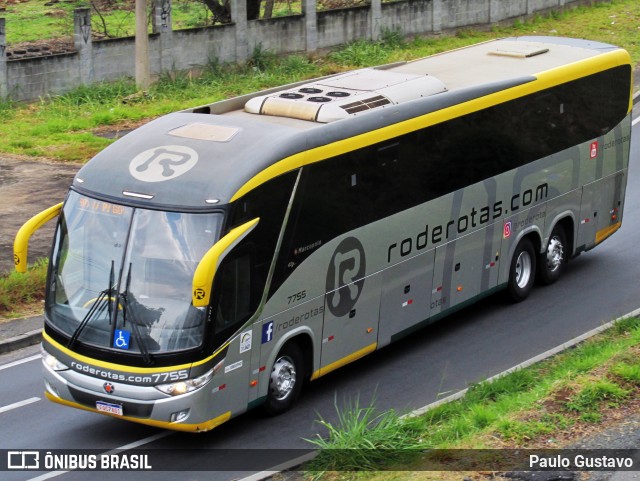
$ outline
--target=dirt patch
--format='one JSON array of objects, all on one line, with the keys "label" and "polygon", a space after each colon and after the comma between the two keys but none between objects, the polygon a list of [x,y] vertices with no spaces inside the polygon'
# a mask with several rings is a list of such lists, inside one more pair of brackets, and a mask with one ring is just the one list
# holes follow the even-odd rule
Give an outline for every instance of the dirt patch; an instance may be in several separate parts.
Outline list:
[{"label": "dirt patch", "polygon": [[[66,164],[24,160],[3,156],[0,160],[0,218],[2,222],[0,229],[0,273],[7,273],[14,267],[13,256],[13,243],[15,235],[21,226],[34,215],[51,206],[63,201],[67,191],[76,173],[81,166],[77,164]],[[49,255],[55,223],[52,221],[34,234],[29,245],[29,262]]]}]

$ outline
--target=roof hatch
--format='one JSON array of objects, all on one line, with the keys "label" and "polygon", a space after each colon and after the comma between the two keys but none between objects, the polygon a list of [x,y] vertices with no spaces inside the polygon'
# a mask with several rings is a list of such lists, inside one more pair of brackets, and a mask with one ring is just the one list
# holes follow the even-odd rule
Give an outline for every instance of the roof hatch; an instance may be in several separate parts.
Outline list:
[{"label": "roof hatch", "polygon": [[245,111],[250,113],[292,118],[322,123],[326,123],[346,118],[352,115],[444,92],[448,90],[441,81],[432,76],[401,73],[367,68],[331,77],[287,90],[253,98],[245,104]]},{"label": "roof hatch", "polygon": [[519,43],[511,42],[505,42],[506,46],[499,46],[495,49],[488,52],[490,55],[494,55],[519,58],[529,58],[549,52],[549,48],[544,48],[537,44],[530,44],[518,42]]}]

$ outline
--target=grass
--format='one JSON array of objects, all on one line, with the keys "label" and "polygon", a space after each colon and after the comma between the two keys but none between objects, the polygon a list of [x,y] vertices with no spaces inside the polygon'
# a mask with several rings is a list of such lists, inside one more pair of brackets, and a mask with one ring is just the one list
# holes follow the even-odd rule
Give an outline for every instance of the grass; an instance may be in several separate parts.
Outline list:
[{"label": "grass", "polygon": [[40,304],[44,297],[45,283],[48,264],[46,260],[40,260],[30,266],[26,274],[21,274],[13,272],[5,276],[0,277],[0,319],[7,318],[20,317],[26,312],[32,312],[42,305]]},{"label": "grass", "polygon": [[[32,0],[6,5],[6,11],[2,14],[7,20],[7,43],[11,44],[48,39],[66,38],[70,41],[73,34],[73,10],[77,8],[90,7],[93,3],[82,0],[59,2],[49,6],[43,5],[44,2]],[[106,9],[102,6],[105,2],[97,2],[99,13],[95,8],[91,8],[93,34],[99,38],[127,37],[135,35],[134,1],[110,0],[110,8]],[[203,3],[191,0],[172,0],[172,18],[174,30],[206,26],[212,24],[212,15]],[[301,14],[301,2],[281,0],[275,3],[272,17]],[[151,2],[147,2],[150,8]]]},{"label": "grass", "polygon": [[[249,62],[243,66],[221,64],[214,58],[210,58],[201,75],[173,72],[166,73],[143,95],[136,96],[136,87],[131,79],[82,87],[63,95],[26,105],[9,102],[0,103],[0,112],[7,121],[0,124],[0,153],[25,155],[63,161],[86,161],[113,141],[93,135],[104,130],[126,128],[173,111],[299,80],[307,79],[355,68],[418,58],[497,37],[528,34],[573,36],[614,43],[627,48],[636,64],[640,59],[640,27],[636,21],[640,16],[640,3],[633,0],[615,0],[544,17],[537,16],[528,21],[494,28],[490,31],[463,30],[454,35],[404,39],[399,31],[384,31],[379,42],[356,42],[335,51],[323,58],[309,58],[298,55],[280,58],[258,45],[253,51]],[[174,7],[175,17],[183,6],[178,2]],[[9,35],[12,27],[10,23],[7,28]]]},{"label": "grass", "polygon": [[[373,406],[362,407],[357,399],[341,407],[336,404],[338,418],[337,425],[322,419],[318,421],[328,432],[328,438],[317,437],[308,441],[324,451],[315,461],[316,469],[321,471],[374,469],[386,461],[390,452],[399,453],[420,449],[423,445],[421,437],[424,423],[418,418],[406,421],[402,419],[393,411],[378,413]],[[393,460],[399,462],[398,455]]]},{"label": "grass", "polygon": [[[419,417],[401,418],[395,411],[378,412],[373,404],[363,408],[357,401],[338,408],[338,420],[334,423],[318,420],[327,433],[309,442],[323,450],[317,458],[302,468],[320,477],[331,479],[358,479],[366,476],[369,481],[386,480],[390,475],[386,473],[357,474],[349,471],[357,469],[404,471],[417,469],[420,450],[435,449],[560,448],[574,440],[572,432],[586,433],[600,429],[604,424],[636,412],[640,403],[640,319],[632,318],[617,322],[614,327],[576,347],[545,361],[495,380],[473,385],[462,399],[439,406]],[[412,478],[423,479],[424,473],[413,473]],[[389,452],[397,456],[388,460]]]},{"label": "grass", "polygon": [[257,45],[248,63],[243,66],[220,64],[215,58],[209,59],[202,75],[197,76],[176,72],[163,74],[144,96],[140,95],[131,101],[137,90],[132,80],[126,79],[112,83],[103,83],[80,88],[61,96],[49,98],[27,105],[8,103],[0,104],[0,112],[12,121],[0,124],[0,152],[69,161],[86,161],[112,142],[92,134],[112,128],[124,128],[173,111],[291,82],[355,68],[417,58],[497,37],[526,34],[577,36],[615,43],[628,49],[636,63],[640,60],[639,26],[635,19],[640,18],[640,3],[633,0],[615,0],[610,3],[580,8],[545,18],[538,16],[529,21],[495,28],[487,32],[465,30],[451,36],[406,40],[397,32],[384,32],[380,42],[356,42],[335,51],[326,57],[313,59],[298,55],[281,58]]}]

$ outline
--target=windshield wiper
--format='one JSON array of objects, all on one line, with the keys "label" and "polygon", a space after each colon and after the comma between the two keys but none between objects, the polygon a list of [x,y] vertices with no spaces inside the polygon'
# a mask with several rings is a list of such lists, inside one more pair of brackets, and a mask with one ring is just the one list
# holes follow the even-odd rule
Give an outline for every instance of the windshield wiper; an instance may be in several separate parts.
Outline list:
[{"label": "windshield wiper", "polygon": [[142,356],[143,360],[146,365],[152,365],[153,361],[150,354],[135,318],[139,318],[133,308],[134,303],[129,301],[129,292],[131,279],[132,263],[129,263],[129,267],[124,292],[120,293],[119,297],[122,299],[123,313],[123,327],[125,327],[127,319],[127,311],[130,310],[132,315],[130,322],[135,340],[136,340]]},{"label": "windshield wiper", "polygon": [[73,333],[66,347],[71,349],[88,323],[104,311],[105,307],[107,307],[109,315],[109,322],[111,322],[111,312],[112,308],[111,303],[112,292],[114,285],[114,262],[112,259],[111,264],[108,288],[100,292],[98,296],[91,307]]}]

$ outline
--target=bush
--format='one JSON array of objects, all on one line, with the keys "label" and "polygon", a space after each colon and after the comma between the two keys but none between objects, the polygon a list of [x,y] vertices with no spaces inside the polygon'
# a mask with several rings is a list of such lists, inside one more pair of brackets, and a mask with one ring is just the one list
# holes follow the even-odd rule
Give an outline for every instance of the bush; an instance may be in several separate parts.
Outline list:
[{"label": "bush", "polygon": [[33,264],[25,274],[13,272],[5,276],[0,277],[0,315],[4,315],[9,314],[25,304],[36,302],[44,299],[45,283],[48,263],[46,259],[42,259]]}]

